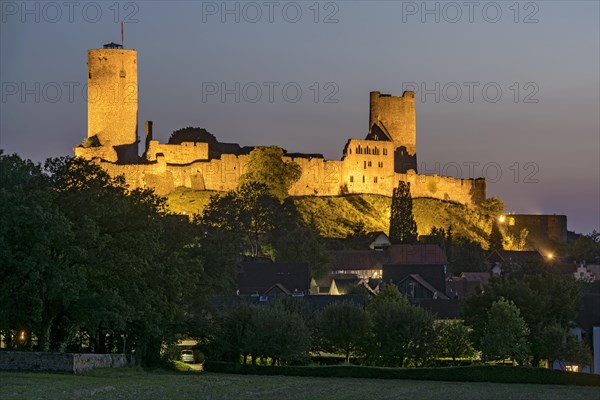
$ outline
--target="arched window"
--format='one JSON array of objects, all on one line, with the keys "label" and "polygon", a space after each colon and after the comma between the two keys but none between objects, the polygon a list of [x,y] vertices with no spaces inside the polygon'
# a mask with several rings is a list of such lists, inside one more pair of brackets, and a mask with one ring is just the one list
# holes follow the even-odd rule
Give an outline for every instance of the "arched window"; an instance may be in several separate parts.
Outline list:
[{"label": "arched window", "polygon": [[387,149],[383,149],[383,155],[387,155]]}]

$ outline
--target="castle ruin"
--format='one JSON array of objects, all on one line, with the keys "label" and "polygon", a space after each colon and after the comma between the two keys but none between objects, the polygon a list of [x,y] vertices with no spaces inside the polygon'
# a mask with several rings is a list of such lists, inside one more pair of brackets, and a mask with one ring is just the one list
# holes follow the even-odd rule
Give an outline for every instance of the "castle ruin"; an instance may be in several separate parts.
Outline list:
[{"label": "castle ruin", "polygon": [[[152,122],[147,120],[144,151],[141,158],[138,154],[138,120],[137,51],[124,49],[121,45],[111,43],[100,49],[88,50],[88,134],[84,144],[74,148],[75,155],[97,162],[112,176],[123,175],[131,188],[152,188],[159,194],[167,194],[181,187],[197,190],[223,191],[236,190],[240,176],[248,170],[248,153],[253,148],[241,148],[238,144],[220,143],[186,142],[179,144],[165,144],[153,139]],[[406,90],[401,97],[371,92],[370,103],[369,129],[365,139],[349,139],[345,146],[340,160],[326,160],[320,155],[287,153],[283,160],[296,162],[302,169],[301,178],[289,189],[290,196],[336,196],[344,194],[374,194],[390,196],[399,181],[410,182],[412,197],[427,197],[458,202],[467,205],[476,205],[486,198],[486,179],[460,179],[435,175],[417,174],[416,136],[416,118],[414,93]]]}]

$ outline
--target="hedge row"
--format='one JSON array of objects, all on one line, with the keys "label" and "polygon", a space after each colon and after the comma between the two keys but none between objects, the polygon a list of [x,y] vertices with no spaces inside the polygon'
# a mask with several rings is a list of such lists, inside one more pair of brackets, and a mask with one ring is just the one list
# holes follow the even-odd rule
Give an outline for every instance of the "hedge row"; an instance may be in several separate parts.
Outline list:
[{"label": "hedge row", "polygon": [[494,366],[443,367],[433,368],[388,368],[345,365],[329,366],[255,366],[213,361],[206,361],[203,369],[210,372],[260,375],[275,375],[313,377],[337,377],[422,380],[445,381],[479,382],[512,383],[550,384],[589,386],[600,386],[600,375],[567,372],[555,370],[528,367]]}]

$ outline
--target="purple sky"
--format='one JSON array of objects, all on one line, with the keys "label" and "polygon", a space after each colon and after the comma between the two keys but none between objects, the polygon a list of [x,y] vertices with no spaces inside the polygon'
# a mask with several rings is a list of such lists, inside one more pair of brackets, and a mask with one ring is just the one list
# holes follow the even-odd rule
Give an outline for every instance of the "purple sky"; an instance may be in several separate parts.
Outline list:
[{"label": "purple sky", "polygon": [[[364,137],[368,130],[369,90],[396,95],[417,85],[417,151],[420,170],[469,177],[469,162],[475,175],[488,177],[488,196],[499,196],[506,202],[507,212],[567,214],[569,230],[586,233],[600,228],[600,61],[599,2],[477,2],[387,2],[346,1],[328,2],[193,2],[111,2],[16,2],[1,2],[0,61],[1,82],[0,147],[39,162],[51,156],[72,154],[72,148],[86,136],[86,98],[81,94],[87,79],[87,49],[120,39],[119,20],[125,19],[125,47],[138,49],[139,124],[148,119],[155,121],[155,137],[164,142],[173,130],[190,125],[204,127],[224,141],[247,145],[276,144],[291,151],[318,152],[338,160],[348,137]],[[233,94],[211,95],[206,91],[215,85],[235,91],[238,82],[239,103]],[[273,98],[269,99],[269,86],[273,87]]]}]

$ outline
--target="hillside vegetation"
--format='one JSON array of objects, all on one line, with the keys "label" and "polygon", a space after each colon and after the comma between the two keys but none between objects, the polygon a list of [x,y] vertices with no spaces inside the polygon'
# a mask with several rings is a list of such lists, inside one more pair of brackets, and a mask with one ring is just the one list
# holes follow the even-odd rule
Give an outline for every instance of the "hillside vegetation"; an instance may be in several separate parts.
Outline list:
[{"label": "hillside vegetation", "polygon": [[[389,222],[391,198],[379,195],[348,195],[336,197],[321,197],[311,196],[294,198],[294,201],[302,217],[316,227],[322,236],[332,238],[342,238],[353,232],[356,226],[362,223],[367,231],[383,231],[387,233],[389,229]],[[487,236],[491,229],[491,219],[477,209],[470,208],[457,203],[427,198],[415,198],[413,202],[413,211],[418,227],[419,235],[428,234],[433,226],[446,228],[452,224],[455,235],[464,236],[473,240],[485,246],[487,242]],[[189,189],[180,188],[168,196],[168,205],[172,212],[189,215],[201,213],[210,200],[210,196],[217,192],[197,191]]]}]

